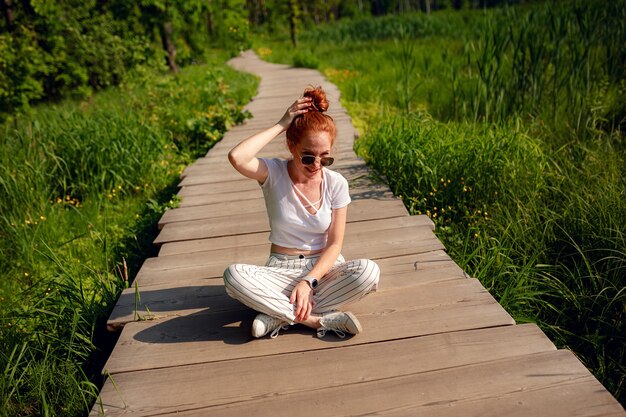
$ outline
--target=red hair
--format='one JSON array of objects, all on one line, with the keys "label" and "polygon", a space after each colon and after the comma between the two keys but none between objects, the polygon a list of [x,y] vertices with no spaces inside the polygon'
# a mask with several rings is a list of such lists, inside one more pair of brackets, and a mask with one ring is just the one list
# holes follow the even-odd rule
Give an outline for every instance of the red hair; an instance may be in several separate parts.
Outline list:
[{"label": "red hair", "polygon": [[287,142],[290,148],[298,144],[303,136],[310,132],[324,132],[328,133],[331,139],[331,147],[334,143],[336,135],[336,127],[333,119],[328,115],[323,113],[328,109],[329,104],[326,98],[326,94],[320,86],[316,88],[307,88],[304,92],[304,97],[308,97],[312,98],[312,105],[308,112],[295,117],[286,132]]}]

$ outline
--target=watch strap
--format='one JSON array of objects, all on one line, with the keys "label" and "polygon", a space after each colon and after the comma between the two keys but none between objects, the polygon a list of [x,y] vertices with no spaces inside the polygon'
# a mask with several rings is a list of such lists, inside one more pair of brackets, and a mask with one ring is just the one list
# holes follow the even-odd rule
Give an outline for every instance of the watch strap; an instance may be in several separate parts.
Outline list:
[{"label": "watch strap", "polygon": [[306,277],[302,278],[302,281],[306,281],[309,285],[311,289],[315,289],[318,285],[318,281],[316,278],[308,276],[304,276]]}]

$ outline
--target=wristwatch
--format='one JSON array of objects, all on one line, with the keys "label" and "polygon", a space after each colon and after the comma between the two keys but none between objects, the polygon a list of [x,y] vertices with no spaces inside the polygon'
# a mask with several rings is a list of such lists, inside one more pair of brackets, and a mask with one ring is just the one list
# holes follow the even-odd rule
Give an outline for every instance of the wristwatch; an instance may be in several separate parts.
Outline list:
[{"label": "wristwatch", "polygon": [[312,277],[307,276],[303,278],[302,277],[302,281],[306,281],[312,289],[316,289],[318,285],[318,281],[317,279]]}]

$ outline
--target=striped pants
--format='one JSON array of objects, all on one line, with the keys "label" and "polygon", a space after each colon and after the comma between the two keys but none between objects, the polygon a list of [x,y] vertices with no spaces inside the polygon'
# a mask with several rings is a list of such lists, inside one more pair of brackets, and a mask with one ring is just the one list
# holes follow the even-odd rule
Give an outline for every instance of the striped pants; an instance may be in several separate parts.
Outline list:
[{"label": "striped pants", "polygon": [[[290,324],[294,324],[295,316],[295,305],[291,304],[289,299],[293,289],[301,277],[305,277],[319,259],[319,255],[306,256],[302,255],[287,255],[271,253],[265,266],[242,264],[233,264],[225,270],[223,277],[226,291],[232,298],[257,311],[281,319]],[[334,265],[320,281],[313,297],[314,302],[312,314],[317,315],[338,309],[361,298],[377,289],[380,273],[378,265],[373,261],[365,259],[347,261],[340,255]]]}]

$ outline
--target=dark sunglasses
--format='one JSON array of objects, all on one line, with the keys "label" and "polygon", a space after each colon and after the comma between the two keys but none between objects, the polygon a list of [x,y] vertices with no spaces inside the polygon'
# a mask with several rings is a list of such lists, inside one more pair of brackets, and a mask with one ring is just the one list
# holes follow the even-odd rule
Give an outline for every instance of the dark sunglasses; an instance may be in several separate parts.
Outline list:
[{"label": "dark sunglasses", "polygon": [[332,157],[318,157],[311,155],[302,155],[301,157],[301,161],[303,165],[311,165],[313,164],[319,159],[321,165],[325,167],[332,165],[334,162],[334,158]]}]

